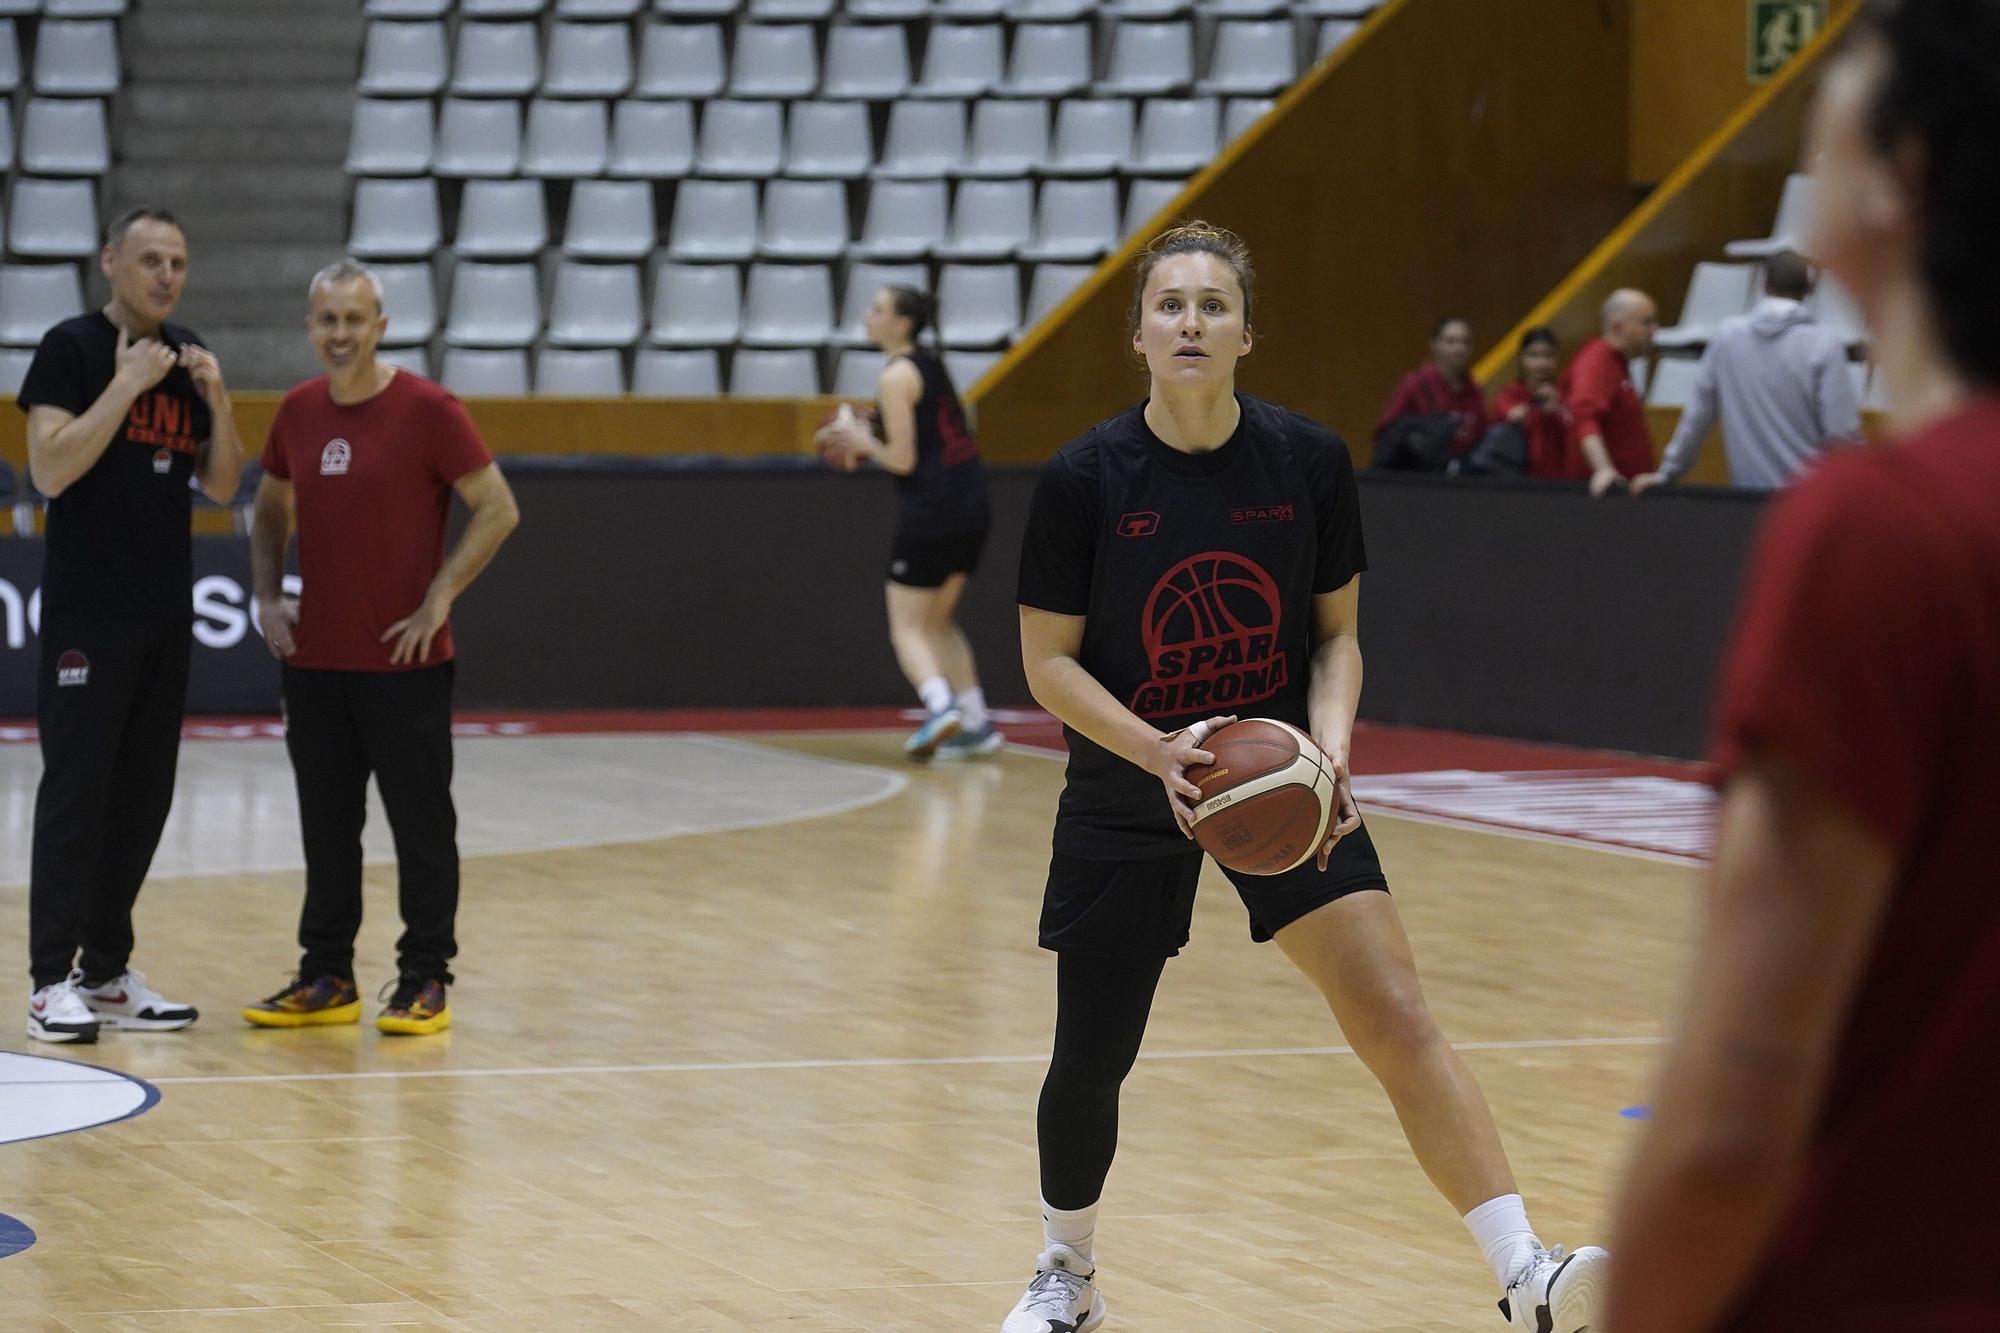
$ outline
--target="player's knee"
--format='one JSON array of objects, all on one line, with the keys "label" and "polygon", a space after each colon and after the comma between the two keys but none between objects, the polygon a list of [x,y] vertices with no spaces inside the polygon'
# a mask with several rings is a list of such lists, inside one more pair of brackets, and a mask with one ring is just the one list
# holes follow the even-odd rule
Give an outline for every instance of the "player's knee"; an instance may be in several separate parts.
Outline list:
[{"label": "player's knee", "polygon": [[1351,1019],[1344,1025],[1350,1045],[1370,1068],[1393,1067],[1428,1058],[1445,1043],[1443,1036],[1420,991],[1413,986],[1390,991],[1377,998],[1358,1019]]}]

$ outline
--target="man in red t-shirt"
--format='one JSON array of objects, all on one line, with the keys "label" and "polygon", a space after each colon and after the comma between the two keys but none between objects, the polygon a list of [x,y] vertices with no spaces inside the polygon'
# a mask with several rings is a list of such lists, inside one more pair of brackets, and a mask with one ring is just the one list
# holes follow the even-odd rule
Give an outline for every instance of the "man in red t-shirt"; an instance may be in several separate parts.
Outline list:
[{"label": "man in red t-shirt", "polygon": [[1654,469],[1654,449],[1642,403],[1630,380],[1630,360],[1648,355],[1658,326],[1657,305],[1643,292],[1624,288],[1610,295],[1602,309],[1602,335],[1581,345],[1560,386],[1570,419],[1568,459],[1570,479],[1588,481],[1592,496],[1600,496],[1613,487]]},{"label": "man in red t-shirt", "polygon": [[2000,1112],[2000,720],[2000,274],[1990,252],[1991,223],[2000,210],[2000,0],[1870,0],[1822,82],[1807,159],[1816,165],[1813,251],[1851,287],[1877,334],[1876,357],[1898,411],[1898,442],[1834,458],[1776,502],[1761,539],[1722,688],[1716,749],[1725,799],[1705,935],[1655,1111],[1623,1192],[1606,1327],[1624,1333],[1904,1330],[1955,1333],[2000,1329],[2000,1156],[1992,1140]]},{"label": "man in red t-shirt", "polygon": [[[253,526],[253,575],[259,625],[273,654],[282,658],[287,747],[295,770],[307,870],[299,937],[303,954],[297,977],[283,991],[242,1011],[254,1025],[282,1027],[355,1022],[360,1012],[352,949],[362,918],[362,834],[369,776],[374,775],[396,840],[403,935],[398,943],[398,982],[376,1025],[385,1032],[423,1034],[445,1028],[459,879],[451,774],[452,606],[519,520],[512,493],[460,402],[434,383],[380,362],[374,353],[387,326],[378,279],[350,259],[319,272],[310,286],[309,337],[327,372],[289,392],[267,436]],[[283,595],[280,571],[295,517],[302,589],[296,602]],[[454,490],[471,509],[471,521],[447,560],[446,517]]]}]

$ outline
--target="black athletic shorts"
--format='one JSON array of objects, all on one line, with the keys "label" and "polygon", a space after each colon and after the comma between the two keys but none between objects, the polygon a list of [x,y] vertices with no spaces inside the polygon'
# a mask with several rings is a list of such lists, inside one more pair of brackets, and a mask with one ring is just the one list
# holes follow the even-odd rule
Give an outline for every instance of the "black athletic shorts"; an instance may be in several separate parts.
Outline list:
[{"label": "black athletic shorts", "polygon": [[[1187,852],[1143,860],[1101,861],[1054,853],[1041,915],[1039,944],[1048,950],[1112,952],[1136,956],[1172,957],[1188,942],[1196,887],[1206,854],[1191,846]],[[1271,940],[1276,932],[1326,904],[1360,890],[1387,890],[1386,879],[1365,825],[1337,843],[1323,874],[1313,861],[1277,876],[1255,876],[1224,870],[1247,908],[1252,940],[1261,943]]]},{"label": "black athletic shorts", "polygon": [[972,575],[976,570],[988,533],[983,531],[939,537],[910,537],[899,533],[893,542],[888,571],[888,581],[904,586],[931,589],[940,587],[954,574]]}]

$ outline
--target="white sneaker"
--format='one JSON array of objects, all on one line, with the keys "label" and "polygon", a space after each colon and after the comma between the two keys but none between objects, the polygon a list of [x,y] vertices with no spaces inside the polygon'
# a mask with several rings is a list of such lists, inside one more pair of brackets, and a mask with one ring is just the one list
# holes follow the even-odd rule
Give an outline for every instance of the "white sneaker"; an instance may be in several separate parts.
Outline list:
[{"label": "white sneaker", "polygon": [[96,987],[78,985],[77,992],[104,1028],[112,1030],[163,1031],[185,1028],[197,1020],[198,1012],[195,1007],[170,1001],[149,986],[141,972],[129,971]]},{"label": "white sneaker", "polygon": [[1609,1270],[1609,1253],[1600,1247],[1586,1246],[1569,1255],[1560,1244],[1552,1250],[1538,1250],[1527,1269],[1510,1284],[1499,1306],[1513,1328],[1531,1333],[1588,1333],[1599,1326],[1598,1309]]},{"label": "white sneaker", "polygon": [[1038,1257],[1038,1271],[1023,1297],[1003,1323],[1001,1333],[1086,1333],[1103,1325],[1107,1308],[1095,1284],[1095,1269],[1067,1246],[1055,1245]]},{"label": "white sneaker", "polygon": [[31,995],[26,1026],[26,1035],[40,1041],[84,1044],[93,1044],[98,1040],[99,1020],[86,1005],[80,993],[81,972],[74,969],[64,981],[34,990]]}]

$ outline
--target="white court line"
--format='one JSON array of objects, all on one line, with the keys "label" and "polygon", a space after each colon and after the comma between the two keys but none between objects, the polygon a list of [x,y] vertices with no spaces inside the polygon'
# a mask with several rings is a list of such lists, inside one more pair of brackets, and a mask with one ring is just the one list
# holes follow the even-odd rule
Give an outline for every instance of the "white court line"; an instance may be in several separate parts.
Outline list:
[{"label": "white court line", "polygon": [[[677,1073],[797,1071],[809,1070],[1045,1064],[1050,1057],[1044,1052],[1030,1055],[986,1055],[916,1058],[895,1057],[734,1062],[676,1062],[648,1064],[429,1070],[425,1071],[357,1071],[330,1073],[155,1077],[147,1080],[156,1085],[240,1084],[455,1078],[502,1078]],[[1459,1051],[1494,1051],[1646,1046],[1664,1044],[1668,1038],[1636,1036],[1453,1042]],[[1275,1047],[1149,1052],[1141,1051],[1140,1061],[1169,1061],[1346,1055],[1355,1053],[1349,1045],[1307,1047]]]}]

